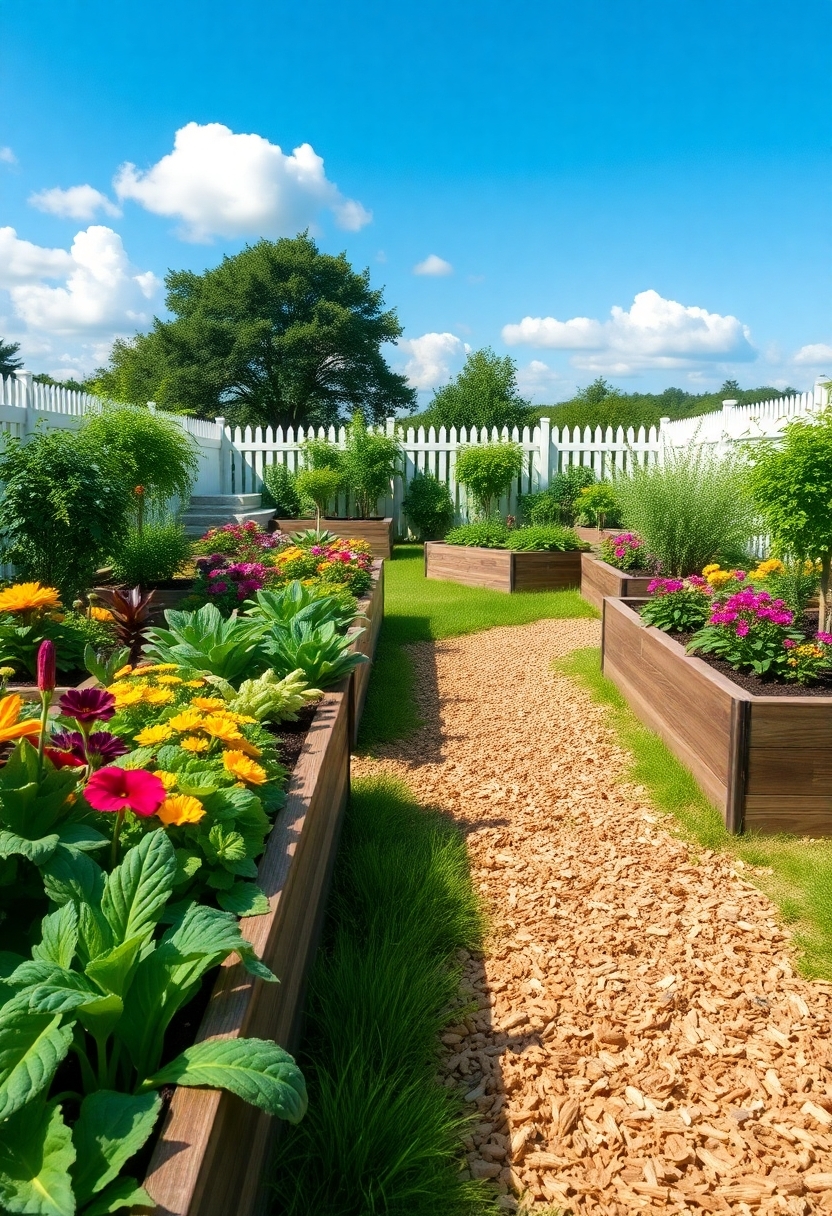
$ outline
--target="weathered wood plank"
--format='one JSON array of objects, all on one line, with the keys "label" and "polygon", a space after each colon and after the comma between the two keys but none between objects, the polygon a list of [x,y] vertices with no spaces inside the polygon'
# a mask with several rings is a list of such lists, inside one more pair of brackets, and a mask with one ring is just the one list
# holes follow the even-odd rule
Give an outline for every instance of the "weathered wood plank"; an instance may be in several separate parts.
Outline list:
[{"label": "weathered wood plank", "polygon": [[745,830],[768,834],[786,833],[798,836],[819,837],[832,836],[832,801],[828,798],[814,798],[803,796],[792,797],[756,795],[746,797],[745,812]]},{"label": "weathered wood plank", "polygon": [[632,576],[610,565],[591,553],[583,552],[581,556],[581,595],[600,612],[604,597],[626,598],[646,596],[648,586],[653,577]]},{"label": "weathered wood plank", "polygon": [[515,591],[549,590],[580,586],[581,574],[580,552],[553,553],[545,552],[516,552],[465,546],[446,545],[441,542],[428,542],[425,546],[425,569],[427,578],[447,580],[470,586],[484,587],[508,592]]},{"label": "weathered wood plank", "polygon": [[515,552],[513,591],[555,590],[581,586],[581,551],[566,552]]},{"label": "weathered wood plank", "polygon": [[755,697],[752,711],[750,744],[752,748],[773,746],[778,748],[787,746],[826,749],[832,748],[832,713],[830,709],[832,698],[804,697],[787,697],[769,698]]}]

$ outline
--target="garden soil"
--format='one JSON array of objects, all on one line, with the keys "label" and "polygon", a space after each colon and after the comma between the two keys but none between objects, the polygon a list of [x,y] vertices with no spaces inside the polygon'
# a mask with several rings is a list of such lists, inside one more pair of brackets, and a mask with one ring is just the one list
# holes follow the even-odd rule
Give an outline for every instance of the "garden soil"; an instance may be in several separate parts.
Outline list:
[{"label": "garden soil", "polygon": [[467,834],[474,878],[492,922],[484,957],[460,956],[468,1011],[444,1036],[441,1083],[459,1088],[478,1120],[466,1144],[470,1174],[495,1180],[500,1208],[568,1213],[832,1213],[832,1059],[829,1030],[832,985],[798,977],[795,951],[772,903],[753,886],[741,862],[698,849],[676,838],[652,809],[644,789],[622,782],[629,761],[589,694],[550,668],[555,657],[599,641],[597,621],[549,621],[412,647],[424,728],[409,739],[353,761],[357,775],[389,771],[407,780],[420,801],[449,813]]}]

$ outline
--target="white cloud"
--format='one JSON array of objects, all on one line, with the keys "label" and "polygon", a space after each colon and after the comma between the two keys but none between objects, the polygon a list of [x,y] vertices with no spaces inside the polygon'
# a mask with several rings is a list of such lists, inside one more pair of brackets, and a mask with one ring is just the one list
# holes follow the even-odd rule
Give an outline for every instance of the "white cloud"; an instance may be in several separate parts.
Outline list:
[{"label": "white cloud", "polygon": [[10,146],[0,146],[0,162],[2,162],[13,165],[17,163],[17,158]]},{"label": "white cloud", "polygon": [[133,199],[151,212],[184,220],[182,236],[189,241],[206,242],[215,236],[234,237],[250,236],[271,237],[291,235],[311,225],[322,210],[333,212],[337,225],[353,232],[370,222],[372,216],[360,203],[343,197],[335,184],[327,179],[323,161],[306,142],[287,155],[277,145],[256,134],[236,134],[223,124],[190,122],[176,132],[173,150],[144,173],[129,162],[121,167],[113,183],[119,200]]},{"label": "white cloud", "polygon": [[29,204],[41,211],[61,217],[82,220],[93,219],[99,210],[110,216],[121,216],[121,211],[108,197],[87,183],[65,189],[55,187],[32,194],[28,200]]},{"label": "white cloud", "polygon": [[803,345],[795,355],[793,361],[796,365],[815,367],[826,364],[832,366],[832,346],[824,343]]},{"label": "white cloud", "polygon": [[[52,334],[91,333],[107,331],[127,332],[148,323],[152,317],[146,305],[161,284],[152,272],[138,272],[130,264],[120,236],[106,226],[91,226],[76,235],[70,252],[43,248],[18,239],[13,229],[0,229],[0,286],[8,287],[14,309],[30,330]],[[43,278],[64,278],[65,285],[51,286],[43,282]]]},{"label": "white cloud", "polygon": [[532,360],[528,365],[519,367],[517,374],[517,382],[521,395],[534,401],[541,402],[552,399],[552,394],[562,388],[565,380],[559,373],[544,362],[539,360]]},{"label": "white cloud", "polygon": [[449,275],[453,273],[453,266],[448,262],[435,254],[431,253],[422,261],[416,264],[413,268],[413,273],[421,276],[440,277]]},{"label": "white cloud", "polygon": [[11,227],[2,227],[0,231],[0,288],[9,288],[18,283],[28,283],[41,278],[61,278],[72,269],[73,264],[72,255],[63,249],[42,247],[17,237],[15,229]]},{"label": "white cloud", "polygon": [[438,387],[448,381],[462,366],[465,356],[472,348],[451,332],[431,332],[417,338],[399,340],[397,348],[410,356],[403,368],[404,373],[415,388],[425,390]]},{"label": "white cloud", "polygon": [[756,353],[750,342],[750,331],[737,318],[708,312],[696,306],[687,306],[665,299],[652,289],[636,295],[629,312],[615,305],[611,310],[611,319],[604,322],[582,316],[560,321],[552,317],[525,317],[520,323],[503,326],[502,337],[507,344],[580,352],[571,359],[575,367],[614,374],[628,374],[641,369],[686,367],[701,361],[736,362],[756,359]]}]

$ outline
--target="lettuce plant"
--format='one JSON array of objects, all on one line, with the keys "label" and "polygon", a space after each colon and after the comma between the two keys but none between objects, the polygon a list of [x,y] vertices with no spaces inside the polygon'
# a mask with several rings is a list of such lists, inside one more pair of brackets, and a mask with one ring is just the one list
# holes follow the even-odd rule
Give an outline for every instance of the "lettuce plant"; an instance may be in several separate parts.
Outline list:
[{"label": "lettuce plant", "polygon": [[207,604],[194,612],[171,610],[164,612],[169,629],[151,628],[148,632],[148,641],[144,647],[145,655],[156,662],[173,663],[181,667],[220,676],[232,683],[256,675],[264,666],[261,642],[263,627],[261,622],[237,617],[235,612],[225,621],[215,605]]},{"label": "lettuce plant", "polygon": [[366,656],[350,650],[352,643],[363,630],[356,631],[347,636],[340,635],[332,621],[314,627],[304,621],[295,619],[286,627],[274,629],[264,640],[270,663],[281,676],[300,670],[309,684],[322,688],[335,684],[362,663],[368,661]]},{"label": "lettuce plant", "polygon": [[[58,908],[42,921],[41,938],[28,960],[3,955],[0,1024],[0,1201],[7,1209],[42,1216],[82,1211],[92,1216],[151,1201],[132,1179],[121,1176],[121,1169],[150,1136],[161,1106],[156,1090],[170,1084],[224,1088],[273,1115],[295,1122],[304,1116],[307,1101],[303,1077],[291,1057],[272,1041],[257,1039],[210,1039],[198,1042],[172,1059],[165,1059],[164,1036],[173,1016],[196,995],[204,974],[235,953],[249,972],[268,983],[276,979],[242,936],[234,915],[194,904],[175,910],[172,926],[157,936],[177,877],[175,849],[163,831],[149,833],[108,876],[85,854],[54,856],[45,869],[48,896]],[[70,1053],[76,1057],[83,1092],[48,1093],[61,1063]],[[64,1105],[80,1104],[80,1114],[71,1129],[64,1120]]]},{"label": "lettuce plant", "polygon": [[243,681],[236,693],[230,685],[225,685],[224,695],[228,696],[228,708],[235,713],[255,718],[259,722],[297,721],[299,711],[322,696],[321,689],[310,688],[302,670],[294,670],[281,679],[273,669],[269,669],[255,680]]}]

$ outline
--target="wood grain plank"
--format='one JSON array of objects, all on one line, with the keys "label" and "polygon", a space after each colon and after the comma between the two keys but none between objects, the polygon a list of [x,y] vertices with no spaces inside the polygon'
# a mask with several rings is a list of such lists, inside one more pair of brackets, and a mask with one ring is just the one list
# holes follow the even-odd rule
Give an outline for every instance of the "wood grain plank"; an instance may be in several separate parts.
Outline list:
[{"label": "wood grain plank", "polygon": [[750,795],[746,797],[745,814],[745,829],[767,834],[786,833],[798,836],[818,837],[832,836],[832,797],[784,796]]},{"label": "wood grain plank", "polygon": [[451,581],[470,586],[482,587],[509,592],[511,587],[511,553],[506,550],[495,550],[473,547],[446,545],[441,542],[427,542],[425,546],[426,578]]},{"label": "wood grain plank", "polygon": [[582,574],[581,561],[582,554],[578,551],[568,552],[525,552],[519,551],[514,554],[515,564],[514,591],[554,590],[580,586]]},{"label": "wood grain plank", "polygon": [[785,747],[832,749],[832,697],[792,697],[762,698],[755,697],[752,710],[750,737],[750,748]]},{"label": "wood grain plank", "polygon": [[[353,520],[324,518],[321,522],[321,526],[341,539],[359,539],[367,541],[371,545],[373,558],[389,560],[392,556],[393,526],[392,516],[383,519]],[[290,534],[316,528],[316,519],[277,519],[279,530]]]},{"label": "wood grain plank", "polygon": [[581,556],[581,595],[590,603],[600,611],[604,597],[626,598],[646,596],[648,586],[653,577],[633,577],[604,562],[594,554],[583,552]]}]

